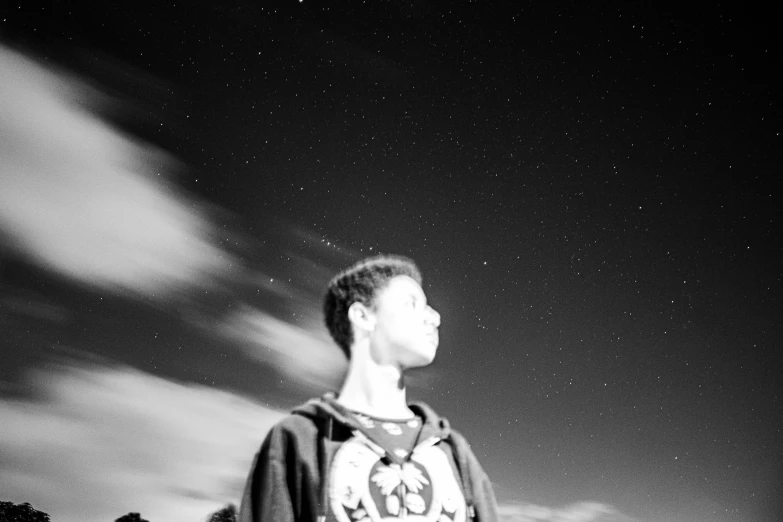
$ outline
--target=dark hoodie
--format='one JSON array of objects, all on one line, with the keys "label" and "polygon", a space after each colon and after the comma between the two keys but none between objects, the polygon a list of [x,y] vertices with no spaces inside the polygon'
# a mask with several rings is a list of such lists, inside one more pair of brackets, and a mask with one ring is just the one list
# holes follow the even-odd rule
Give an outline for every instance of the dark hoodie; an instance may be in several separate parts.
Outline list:
[{"label": "dark hoodie", "polygon": [[[414,402],[408,407],[424,421],[415,449],[405,459],[387,451],[373,440],[347,410],[335,401],[332,393],[295,408],[292,414],[274,426],[265,439],[251,469],[242,500],[238,522],[351,521],[379,519],[382,506],[377,506],[377,493],[382,490],[396,504],[409,495],[420,501],[418,511],[407,516],[412,520],[493,522],[499,520],[496,503],[491,484],[465,439],[424,403]],[[377,485],[375,498],[368,492],[373,483]],[[404,508],[398,518],[404,519],[407,512]],[[426,494],[426,500],[415,493]]]}]

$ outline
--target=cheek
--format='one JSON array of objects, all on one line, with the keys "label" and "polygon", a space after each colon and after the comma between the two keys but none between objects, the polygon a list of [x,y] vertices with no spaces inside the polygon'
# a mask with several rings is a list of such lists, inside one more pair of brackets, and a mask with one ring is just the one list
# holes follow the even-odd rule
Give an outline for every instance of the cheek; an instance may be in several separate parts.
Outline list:
[{"label": "cheek", "polygon": [[382,329],[382,335],[387,338],[396,343],[403,344],[408,344],[412,341],[418,340],[423,335],[423,322],[410,315],[398,315],[385,322]]}]

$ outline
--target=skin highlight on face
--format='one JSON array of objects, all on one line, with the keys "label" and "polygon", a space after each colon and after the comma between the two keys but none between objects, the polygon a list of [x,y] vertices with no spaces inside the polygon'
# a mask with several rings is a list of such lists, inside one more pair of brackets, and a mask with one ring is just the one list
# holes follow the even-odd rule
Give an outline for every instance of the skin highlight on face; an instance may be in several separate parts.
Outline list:
[{"label": "skin highlight on face", "polygon": [[440,315],[427,303],[426,296],[417,282],[408,276],[401,275],[390,279],[387,285],[379,291],[375,297],[373,305],[369,312],[372,318],[372,328],[369,334],[371,352],[376,360],[398,366],[401,370],[428,365],[433,361],[438,347],[438,328],[440,324]]}]

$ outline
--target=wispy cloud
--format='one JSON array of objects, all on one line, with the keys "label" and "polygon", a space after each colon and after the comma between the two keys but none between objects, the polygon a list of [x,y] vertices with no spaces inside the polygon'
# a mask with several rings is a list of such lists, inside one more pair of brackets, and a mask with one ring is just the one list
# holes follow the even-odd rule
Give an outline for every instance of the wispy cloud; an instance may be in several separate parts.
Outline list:
[{"label": "wispy cloud", "polygon": [[639,522],[639,521],[623,514],[611,505],[598,502],[580,502],[563,507],[555,508],[542,506],[534,504],[516,503],[501,504],[498,508],[503,522]]},{"label": "wispy cloud", "polygon": [[213,277],[226,271],[232,261],[211,239],[212,227],[196,201],[166,184],[174,165],[173,157],[122,134],[78,106],[77,102],[88,99],[86,87],[77,80],[45,68],[18,54],[0,47],[0,163],[0,236],[11,249],[31,261],[87,285],[115,290],[124,294],[165,297],[192,285],[208,285]]},{"label": "wispy cloud", "polygon": [[82,367],[69,366],[53,371],[38,371],[31,376],[31,385],[42,394],[41,400],[0,400],[0,488],[6,500],[30,502],[59,522],[106,522],[131,511],[141,512],[148,520],[172,522],[202,520],[210,513],[229,502],[238,502],[252,459],[267,431],[284,414],[230,393],[200,386],[179,384],[128,368]]},{"label": "wispy cloud", "polygon": [[325,328],[320,329],[314,325],[303,327],[279,319],[261,310],[245,306],[227,318],[219,328],[219,333],[237,343],[249,357],[270,364],[282,373],[304,385],[326,389],[335,388],[342,378],[347,364],[345,358],[335,343],[327,336]]},{"label": "wispy cloud", "polygon": [[278,223],[265,250],[266,260],[254,271],[248,270],[245,277],[247,283],[257,289],[256,295],[235,304],[232,311],[218,318],[197,318],[192,324],[229,342],[251,360],[271,366],[299,387],[303,386],[315,394],[338,387],[348,364],[341,351],[331,338],[323,321],[322,303],[325,289],[330,278],[360,254],[346,246],[339,248],[310,230],[287,223]]}]

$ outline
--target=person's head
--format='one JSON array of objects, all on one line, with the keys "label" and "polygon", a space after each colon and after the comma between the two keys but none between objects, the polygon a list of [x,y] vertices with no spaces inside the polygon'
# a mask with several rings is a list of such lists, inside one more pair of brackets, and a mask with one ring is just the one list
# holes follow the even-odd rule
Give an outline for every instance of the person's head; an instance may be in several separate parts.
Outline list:
[{"label": "person's head", "polygon": [[324,302],[325,323],[332,337],[350,360],[352,345],[359,339],[369,338],[373,348],[380,351],[380,357],[394,357],[406,367],[428,364],[434,357],[438,342],[437,328],[440,323],[440,317],[426,302],[426,297],[421,287],[422,277],[418,268],[412,260],[400,256],[380,255],[363,260],[338,274],[329,283]]}]

